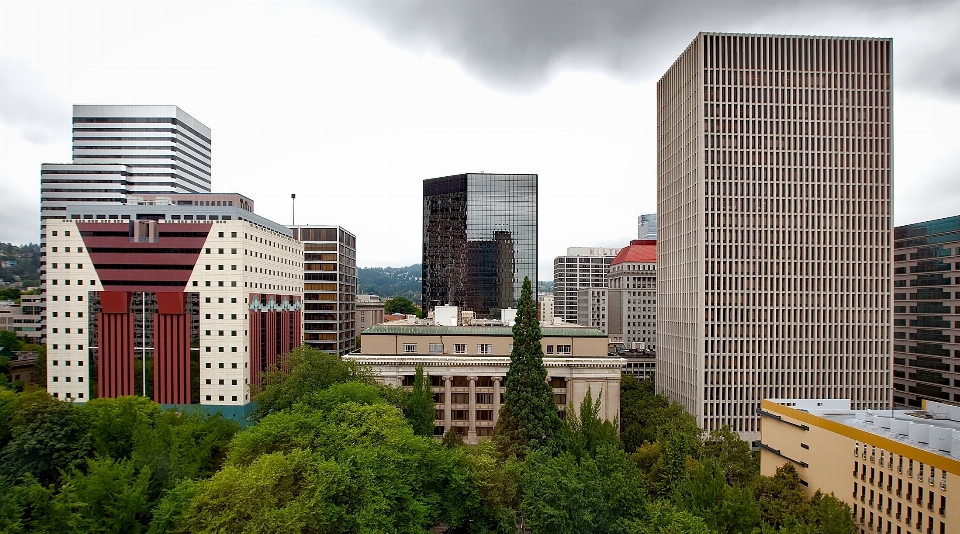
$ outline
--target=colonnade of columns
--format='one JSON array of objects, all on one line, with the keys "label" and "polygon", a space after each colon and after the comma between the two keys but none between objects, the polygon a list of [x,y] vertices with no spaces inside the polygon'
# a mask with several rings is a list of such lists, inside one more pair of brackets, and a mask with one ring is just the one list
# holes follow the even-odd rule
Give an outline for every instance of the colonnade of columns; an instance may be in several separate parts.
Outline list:
[{"label": "colonnade of columns", "polygon": [[[472,442],[477,438],[477,421],[476,417],[477,403],[477,376],[468,376],[468,426],[466,438]],[[444,382],[443,423],[445,433],[453,427],[453,404],[452,400],[453,390],[453,376],[446,375],[442,377]],[[492,422],[495,425],[500,406],[501,383],[503,378],[499,376],[490,377],[492,384],[492,409],[493,413]]]}]

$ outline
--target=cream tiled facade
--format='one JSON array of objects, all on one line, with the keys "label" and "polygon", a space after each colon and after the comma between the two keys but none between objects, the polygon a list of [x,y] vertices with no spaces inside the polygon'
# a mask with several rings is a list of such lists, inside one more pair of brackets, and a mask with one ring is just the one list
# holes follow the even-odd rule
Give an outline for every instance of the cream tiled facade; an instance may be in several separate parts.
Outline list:
[{"label": "cream tiled facade", "polygon": [[[201,404],[245,406],[250,403],[250,392],[248,296],[253,293],[303,295],[303,245],[292,237],[289,230],[247,212],[246,219],[208,221],[212,226],[182,292],[197,294],[199,325],[200,380],[199,391]],[[111,219],[47,220],[47,390],[56,398],[83,401],[91,399],[90,386],[97,339],[93,338],[90,300],[94,295],[105,290],[76,223],[130,224],[127,220]],[[152,338],[134,339],[135,357],[140,359],[144,345],[150,358]],[[164,219],[165,224],[189,226],[198,221],[185,221]],[[140,210],[170,210],[171,206],[136,206]],[[142,318],[136,318],[137,332],[141,330]],[[151,315],[157,310],[146,308],[145,313]],[[111,210],[125,210],[123,206]]]},{"label": "cream tiled facade", "polygon": [[848,504],[861,533],[914,534],[947,534],[960,531],[960,408],[929,402],[923,411],[853,411],[847,399],[778,399],[762,401],[761,474],[771,476],[785,463],[792,463],[797,470],[808,498],[818,490],[833,494]]},{"label": "cream tiled facade", "polygon": [[855,408],[889,407],[891,400],[892,272],[892,43],[890,39],[721,34],[700,33],[657,84],[658,187],[657,390],[684,405],[707,430],[728,425],[746,439],[758,439],[760,399],[774,397],[849,398]]},{"label": "cream tiled facade", "polygon": [[[435,435],[441,436],[450,428],[470,444],[491,436],[498,414],[513,341],[511,328],[494,326],[474,327],[448,327],[421,325],[398,325],[386,324],[364,329],[361,353],[354,353],[343,357],[370,366],[381,383],[412,387],[416,367],[421,364],[430,378],[436,405]],[[564,410],[571,401],[577,409],[589,389],[594,399],[601,397],[600,417],[610,421],[617,420],[619,413],[621,372],[625,362],[622,358],[607,356],[607,339],[603,332],[591,328],[543,326],[544,363],[558,410]]]}]

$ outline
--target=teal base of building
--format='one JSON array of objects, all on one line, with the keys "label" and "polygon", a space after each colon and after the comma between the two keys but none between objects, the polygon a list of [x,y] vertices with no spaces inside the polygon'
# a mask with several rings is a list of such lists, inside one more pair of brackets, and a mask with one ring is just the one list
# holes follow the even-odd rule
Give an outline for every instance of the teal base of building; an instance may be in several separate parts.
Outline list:
[{"label": "teal base of building", "polygon": [[185,413],[200,413],[206,415],[213,415],[219,413],[225,418],[236,421],[244,427],[254,423],[250,417],[257,407],[257,402],[252,402],[242,405],[191,404],[184,405],[178,404],[161,404],[161,408],[165,410],[170,409]]}]

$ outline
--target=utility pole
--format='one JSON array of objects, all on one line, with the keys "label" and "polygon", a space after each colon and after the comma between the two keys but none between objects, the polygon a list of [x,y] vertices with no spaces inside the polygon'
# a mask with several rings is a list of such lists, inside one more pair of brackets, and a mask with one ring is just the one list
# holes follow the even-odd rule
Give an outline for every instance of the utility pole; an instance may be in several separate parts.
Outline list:
[{"label": "utility pole", "polygon": [[295,226],[295,204],[296,194],[291,194],[292,204],[292,222],[291,226]]}]

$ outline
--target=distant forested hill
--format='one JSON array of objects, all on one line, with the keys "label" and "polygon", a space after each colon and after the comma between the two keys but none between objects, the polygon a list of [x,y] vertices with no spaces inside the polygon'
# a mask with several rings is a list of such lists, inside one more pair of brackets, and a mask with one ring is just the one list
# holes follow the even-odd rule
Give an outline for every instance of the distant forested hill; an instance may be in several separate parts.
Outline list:
[{"label": "distant forested hill", "polygon": [[405,267],[390,267],[358,268],[358,294],[375,294],[387,299],[398,296],[407,298],[414,302],[420,302],[422,288],[421,284],[422,270],[421,263]]},{"label": "distant forested hill", "polygon": [[538,281],[538,292],[544,293],[544,292],[548,293],[552,293],[554,290],[554,281]]}]

